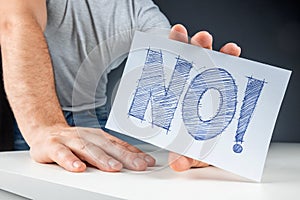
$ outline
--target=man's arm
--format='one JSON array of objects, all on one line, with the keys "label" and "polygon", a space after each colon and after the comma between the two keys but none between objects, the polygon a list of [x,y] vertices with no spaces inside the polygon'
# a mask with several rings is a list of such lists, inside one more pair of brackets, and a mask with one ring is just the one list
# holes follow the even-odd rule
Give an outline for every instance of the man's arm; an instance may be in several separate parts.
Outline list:
[{"label": "man's arm", "polygon": [[46,23],[46,8],[45,1],[41,0],[21,1],[9,1],[1,0],[1,18],[0,41],[3,60],[3,76],[7,95],[13,111],[18,122],[20,128],[29,144],[34,142],[34,138],[35,134],[31,134],[32,131],[39,133],[43,132],[42,130],[50,126],[67,126],[64,118],[55,92],[52,66],[46,42],[43,33]]},{"label": "man's arm", "polygon": [[65,120],[56,95],[52,65],[43,31],[46,25],[46,4],[45,0],[0,0],[0,41],[3,64],[3,72],[5,88],[8,99],[23,135],[30,147],[30,152],[33,159],[39,162],[46,163],[55,162],[64,168],[70,171],[80,172],[86,169],[85,161],[102,170],[107,171],[119,171],[123,166],[129,169],[136,170],[143,170],[150,166],[154,166],[155,160],[151,157],[141,152],[137,149],[109,135],[100,129],[96,129],[76,127],[69,127]]}]

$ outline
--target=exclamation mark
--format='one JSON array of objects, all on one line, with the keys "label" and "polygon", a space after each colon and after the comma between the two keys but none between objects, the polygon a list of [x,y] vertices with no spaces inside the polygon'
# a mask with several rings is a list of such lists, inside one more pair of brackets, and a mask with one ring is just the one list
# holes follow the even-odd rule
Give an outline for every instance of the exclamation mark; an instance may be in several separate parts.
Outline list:
[{"label": "exclamation mark", "polygon": [[252,116],[258,101],[260,95],[264,85],[267,82],[250,77],[247,77],[248,81],[245,93],[238,123],[237,132],[236,130],[235,143],[237,143],[233,145],[233,151],[236,153],[240,153],[244,150],[241,144],[243,143],[243,139]]}]

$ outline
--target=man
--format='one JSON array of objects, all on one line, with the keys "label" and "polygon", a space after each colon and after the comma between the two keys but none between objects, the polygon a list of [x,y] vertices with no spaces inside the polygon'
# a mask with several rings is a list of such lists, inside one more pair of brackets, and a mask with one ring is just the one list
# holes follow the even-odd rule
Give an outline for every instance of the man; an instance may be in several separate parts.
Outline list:
[{"label": "man", "polygon": [[[136,0],[108,1],[88,0],[84,1],[70,0],[22,0],[0,0],[0,41],[3,64],[3,76],[6,94],[23,136],[30,147],[30,153],[33,159],[42,163],[48,163],[55,162],[68,171],[81,172],[86,169],[86,162],[104,171],[120,171],[123,167],[133,170],[143,170],[155,164],[154,159],[133,146],[103,131],[100,127],[94,125],[93,119],[97,119],[98,124],[102,107],[106,103],[105,86],[107,73],[121,63],[124,58],[123,52],[113,51],[118,49],[128,50],[132,38],[133,30],[152,31],[154,27],[159,28],[165,28],[170,27],[167,20],[151,0]],[[178,172],[194,167],[206,166],[206,164],[184,157],[173,160],[178,155],[170,153],[171,167]],[[212,49],[212,36],[206,32],[199,32],[191,38],[191,44]],[[181,25],[176,25],[171,29],[169,37],[182,42],[188,42],[187,30]],[[236,56],[240,55],[240,48],[232,43],[227,43],[220,51]],[[109,38],[113,37],[118,34],[117,43],[111,43]],[[100,85],[94,84],[97,79]],[[91,56],[96,50],[96,56]],[[113,48],[113,44],[119,44]]]}]

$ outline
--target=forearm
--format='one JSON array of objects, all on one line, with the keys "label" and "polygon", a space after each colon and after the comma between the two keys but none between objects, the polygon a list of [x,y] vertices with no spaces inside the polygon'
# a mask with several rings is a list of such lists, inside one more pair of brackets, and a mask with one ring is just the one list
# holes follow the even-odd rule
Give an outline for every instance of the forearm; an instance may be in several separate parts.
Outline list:
[{"label": "forearm", "polygon": [[1,40],[0,40],[3,62],[3,75],[6,93],[11,106],[20,128],[29,145],[34,139],[33,135],[38,132],[49,127],[56,126],[67,126],[56,95],[55,88],[53,71],[47,45],[40,26],[34,17],[29,14],[18,18],[17,18],[7,22],[4,27],[1,28]]}]

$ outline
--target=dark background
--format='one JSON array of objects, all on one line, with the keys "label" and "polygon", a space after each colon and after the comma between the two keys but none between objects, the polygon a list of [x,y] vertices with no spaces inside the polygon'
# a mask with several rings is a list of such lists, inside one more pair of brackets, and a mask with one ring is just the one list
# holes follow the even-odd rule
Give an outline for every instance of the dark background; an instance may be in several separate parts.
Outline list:
[{"label": "dark background", "polygon": [[300,111],[299,107],[300,99],[300,21],[300,8],[296,1],[288,0],[283,2],[271,1],[260,1],[256,0],[248,1],[233,0],[229,1],[213,0],[186,0],[182,1],[168,0],[154,0],[161,10],[168,18],[171,24],[181,23],[187,27],[190,36],[200,30],[207,30],[214,36],[214,49],[218,49],[227,42],[233,41],[239,44],[242,48],[242,57],[253,60],[292,70],[293,71],[285,98],[283,102],[273,135],[273,141],[294,142],[300,142],[300,132],[298,129],[298,124],[300,127]]}]

